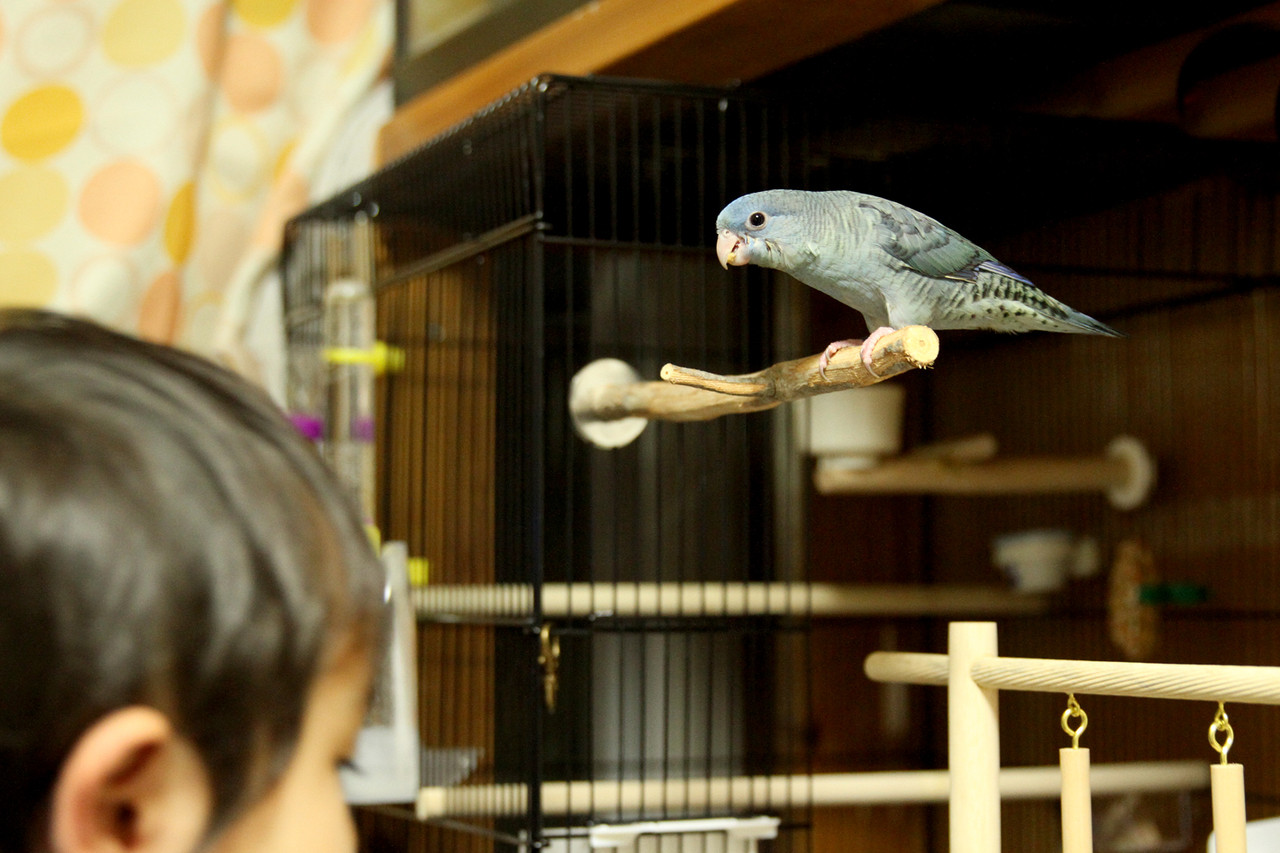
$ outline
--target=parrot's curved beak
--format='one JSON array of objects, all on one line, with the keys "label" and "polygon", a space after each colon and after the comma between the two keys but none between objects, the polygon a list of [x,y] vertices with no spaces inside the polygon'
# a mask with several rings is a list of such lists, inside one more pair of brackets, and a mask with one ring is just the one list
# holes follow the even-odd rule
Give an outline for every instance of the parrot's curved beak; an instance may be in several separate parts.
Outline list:
[{"label": "parrot's curved beak", "polygon": [[746,265],[748,260],[744,253],[740,252],[742,245],[742,239],[729,229],[723,229],[718,232],[716,250],[717,256],[723,268],[727,269],[729,265]]}]

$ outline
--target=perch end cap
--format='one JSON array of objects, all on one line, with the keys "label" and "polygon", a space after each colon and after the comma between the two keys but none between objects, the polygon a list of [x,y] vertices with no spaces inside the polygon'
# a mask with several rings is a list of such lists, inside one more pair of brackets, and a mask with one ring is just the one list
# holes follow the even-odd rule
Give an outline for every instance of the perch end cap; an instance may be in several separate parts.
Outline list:
[{"label": "perch end cap", "polygon": [[896,344],[901,350],[908,361],[918,368],[930,368],[938,357],[940,349],[939,340],[936,333],[930,327],[919,325],[905,327],[893,335],[887,336],[886,349],[890,346],[895,346],[894,338],[901,342]]},{"label": "perch end cap", "polygon": [[1123,461],[1127,466],[1129,476],[1125,482],[1107,490],[1108,499],[1115,508],[1122,510],[1136,509],[1146,503],[1154,487],[1156,478],[1156,466],[1155,461],[1143,443],[1137,438],[1130,436],[1118,436],[1109,443],[1106,452],[1109,457]]},{"label": "perch end cap", "polygon": [[627,417],[612,419],[602,419],[592,415],[598,410],[597,399],[600,395],[642,381],[639,372],[626,362],[615,358],[602,358],[591,362],[576,373],[570,381],[569,406],[573,426],[579,436],[595,446],[604,449],[615,449],[628,445],[642,433],[648,424],[648,419],[640,417]]}]

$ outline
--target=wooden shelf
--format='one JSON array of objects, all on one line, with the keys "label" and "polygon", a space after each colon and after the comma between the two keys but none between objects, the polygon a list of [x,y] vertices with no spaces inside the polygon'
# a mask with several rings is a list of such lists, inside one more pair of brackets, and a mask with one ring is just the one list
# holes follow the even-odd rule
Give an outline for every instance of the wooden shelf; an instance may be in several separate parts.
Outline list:
[{"label": "wooden shelf", "polygon": [[383,164],[398,158],[541,74],[589,75],[596,74],[658,79],[679,83],[723,85],[756,78],[889,25],[940,2],[936,0],[865,0],[856,4],[803,0],[780,3],[769,0],[597,0],[550,24],[448,80],[425,91],[401,107],[383,129],[378,143]]}]

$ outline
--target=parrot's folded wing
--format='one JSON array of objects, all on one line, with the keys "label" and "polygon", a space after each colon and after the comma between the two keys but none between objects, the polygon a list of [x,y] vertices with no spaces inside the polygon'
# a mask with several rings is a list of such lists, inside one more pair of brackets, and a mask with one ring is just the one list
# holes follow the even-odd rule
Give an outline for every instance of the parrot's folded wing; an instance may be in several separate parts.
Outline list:
[{"label": "parrot's folded wing", "polygon": [[981,262],[976,269],[977,272],[990,272],[1011,278],[1028,285],[1034,286],[1033,282],[1028,279],[1011,268],[995,260]]},{"label": "parrot's folded wing", "polygon": [[882,199],[866,199],[860,205],[878,214],[877,239],[882,249],[904,265],[926,276],[974,282],[979,271],[985,270],[1007,275],[1025,281],[1022,277],[997,262],[992,255],[935,220],[910,208]]}]

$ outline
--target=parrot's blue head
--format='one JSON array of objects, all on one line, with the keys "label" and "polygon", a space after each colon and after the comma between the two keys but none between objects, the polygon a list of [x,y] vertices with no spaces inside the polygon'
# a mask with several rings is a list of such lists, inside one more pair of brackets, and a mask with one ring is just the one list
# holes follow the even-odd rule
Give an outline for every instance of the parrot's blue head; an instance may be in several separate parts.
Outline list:
[{"label": "parrot's blue head", "polygon": [[796,235],[797,215],[803,213],[802,203],[805,193],[793,190],[771,190],[744,195],[732,202],[721,211],[716,221],[717,239],[716,251],[722,266],[754,264],[779,269],[785,262],[784,254]]}]

